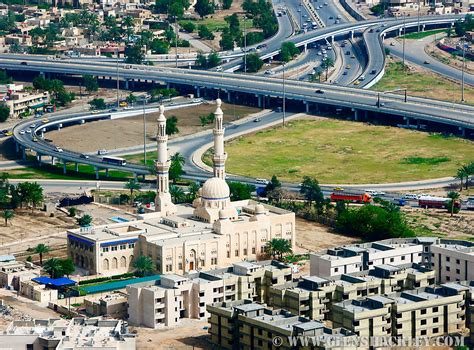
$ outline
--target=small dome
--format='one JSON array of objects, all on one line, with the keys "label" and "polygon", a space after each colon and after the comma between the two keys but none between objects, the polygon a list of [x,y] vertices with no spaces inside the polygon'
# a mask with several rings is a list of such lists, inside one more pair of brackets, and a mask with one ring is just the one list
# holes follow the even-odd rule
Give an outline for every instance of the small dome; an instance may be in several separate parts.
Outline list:
[{"label": "small dome", "polygon": [[228,199],[230,196],[230,191],[229,187],[225,181],[219,178],[214,177],[207,180],[203,185],[201,194],[204,199],[213,200],[219,200]]},{"label": "small dome", "polygon": [[256,215],[265,214],[265,209],[263,205],[260,204],[255,206],[255,213]]},{"label": "small dome", "polygon": [[228,218],[227,217],[225,211],[221,210],[219,212],[219,220],[223,220]]}]

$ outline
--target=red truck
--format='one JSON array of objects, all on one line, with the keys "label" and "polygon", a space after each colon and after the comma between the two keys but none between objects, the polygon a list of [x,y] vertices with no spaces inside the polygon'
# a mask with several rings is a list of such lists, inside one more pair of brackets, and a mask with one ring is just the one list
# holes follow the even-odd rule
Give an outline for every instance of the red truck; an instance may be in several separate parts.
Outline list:
[{"label": "red truck", "polygon": [[333,201],[346,201],[358,203],[370,203],[372,199],[372,198],[369,194],[365,193],[361,194],[348,194],[342,193],[335,192],[331,193],[330,198]]},{"label": "red truck", "polygon": [[[418,203],[420,207],[425,208],[438,208],[442,209],[444,208],[448,209],[448,204],[451,200],[450,198],[438,197],[427,196],[423,196],[418,198]],[[459,200],[455,200],[454,203],[454,207],[459,208],[460,204]]]}]

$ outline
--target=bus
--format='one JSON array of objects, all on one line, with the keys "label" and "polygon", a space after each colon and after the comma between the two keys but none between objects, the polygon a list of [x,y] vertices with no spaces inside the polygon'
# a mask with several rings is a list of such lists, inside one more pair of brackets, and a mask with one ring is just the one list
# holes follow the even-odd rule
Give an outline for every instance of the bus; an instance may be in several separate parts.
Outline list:
[{"label": "bus", "polygon": [[111,164],[123,166],[126,165],[126,160],[122,158],[118,157],[106,156],[101,159],[105,162]]}]

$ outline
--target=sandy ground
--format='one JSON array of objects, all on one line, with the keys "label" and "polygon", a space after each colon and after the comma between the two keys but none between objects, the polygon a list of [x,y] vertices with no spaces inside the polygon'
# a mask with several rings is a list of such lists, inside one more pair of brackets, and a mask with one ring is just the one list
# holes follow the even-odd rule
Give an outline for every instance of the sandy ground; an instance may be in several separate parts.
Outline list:
[{"label": "sandy ground", "polygon": [[176,327],[160,330],[156,330],[139,327],[130,327],[131,331],[136,331],[138,335],[137,342],[137,349],[162,350],[192,350],[211,349],[208,332],[204,327],[208,327],[209,325],[207,321],[202,321],[191,319],[182,319],[180,325]]},{"label": "sandy ground", "polygon": [[[425,47],[425,51],[430,55],[443,63],[447,64],[460,70],[462,69],[462,57],[454,56],[442,50],[436,46],[436,42],[432,42]],[[471,74],[474,74],[474,62],[467,59],[465,61],[465,71]]]},{"label": "sandy ground", "polygon": [[[62,147],[80,152],[93,152],[99,149],[112,149],[128,147],[138,145],[143,143],[143,120],[142,116],[121,119],[91,122],[83,125],[72,126],[59,131],[54,131],[47,134],[49,139],[52,139],[54,143]],[[210,123],[203,128],[200,124],[199,116],[206,115],[215,111],[215,104],[201,104],[203,105],[174,110],[165,113],[167,117],[176,116],[178,120],[179,133],[171,136],[173,138],[194,133],[206,129],[214,127]],[[224,120],[228,122],[258,111],[256,108],[223,103],[222,107],[224,114]],[[156,126],[155,122],[158,116],[157,113],[147,114],[147,136],[148,142],[153,142],[156,134]]]}]

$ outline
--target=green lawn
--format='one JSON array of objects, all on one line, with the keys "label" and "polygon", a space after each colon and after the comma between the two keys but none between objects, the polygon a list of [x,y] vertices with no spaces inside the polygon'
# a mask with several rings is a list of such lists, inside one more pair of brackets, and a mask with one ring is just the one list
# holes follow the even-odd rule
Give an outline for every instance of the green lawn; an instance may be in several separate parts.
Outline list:
[{"label": "green lawn", "polygon": [[[403,67],[402,62],[390,62],[386,65],[384,77],[376,84],[371,89],[381,91],[387,91],[397,89],[407,89],[408,96],[413,95],[454,102],[460,102],[461,98],[461,87],[458,82],[454,82],[433,73],[427,73],[415,72]],[[467,104],[474,104],[474,88],[465,85],[465,99]]]},{"label": "green lawn", "polygon": [[231,141],[226,146],[228,157],[226,168],[229,173],[261,178],[269,178],[274,174],[283,180],[300,182],[304,175],[313,176],[323,183],[379,183],[427,179],[454,175],[459,165],[474,160],[474,143],[468,140],[385,126],[373,126],[358,122],[325,119],[321,120],[306,119],[290,122],[286,128],[279,127],[263,131]]},{"label": "green lawn", "polygon": [[446,32],[446,29],[435,29],[437,30],[432,30],[421,32],[419,32],[409,33],[404,36],[399,37],[401,38],[405,37],[405,39],[411,39],[415,40],[422,39],[424,38],[435,34],[444,33]]}]

